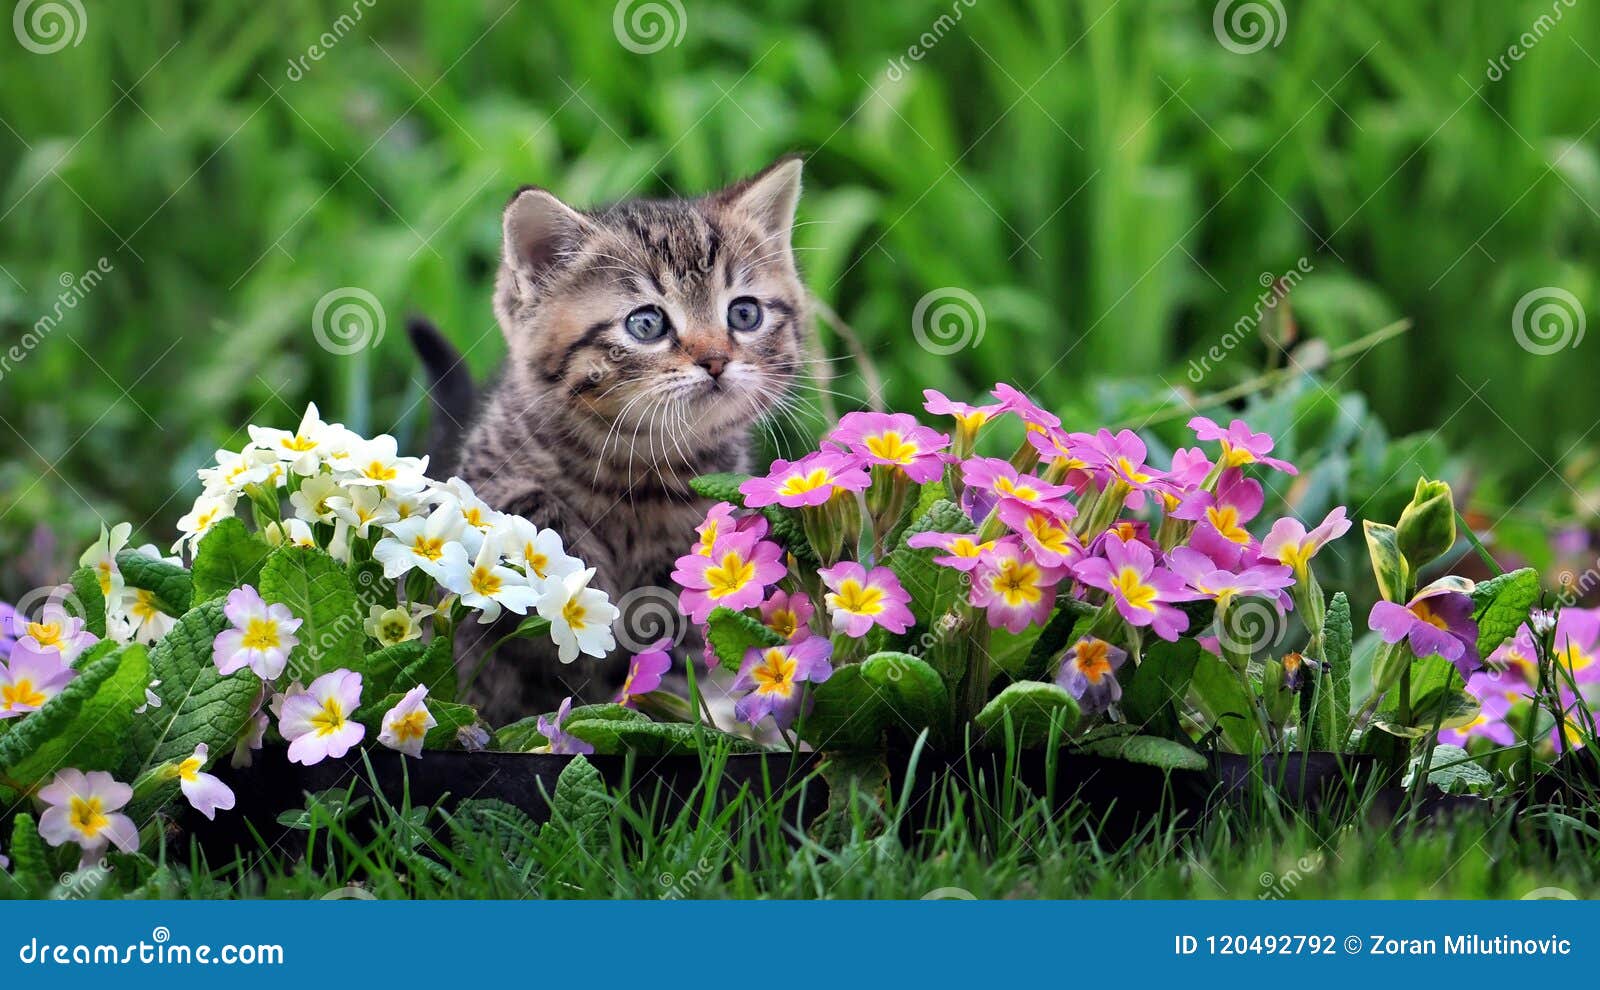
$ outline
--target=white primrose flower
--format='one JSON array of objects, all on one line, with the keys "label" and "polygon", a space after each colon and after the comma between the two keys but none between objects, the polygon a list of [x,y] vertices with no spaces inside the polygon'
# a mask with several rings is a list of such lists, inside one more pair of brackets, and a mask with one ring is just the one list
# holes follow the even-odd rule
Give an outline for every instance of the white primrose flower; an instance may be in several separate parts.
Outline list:
[{"label": "white primrose flower", "polygon": [[469,566],[464,559],[447,569],[441,583],[446,589],[459,594],[462,603],[480,612],[479,623],[486,624],[498,619],[503,608],[522,616],[539,600],[539,592],[532,587],[524,575],[503,564],[503,557],[496,539],[485,539],[474,561]]},{"label": "white primrose flower", "polygon": [[[373,487],[353,487],[347,494],[328,498],[327,503],[336,517],[356,535],[364,539],[370,535],[370,527],[376,525],[380,527],[399,521],[400,517],[391,501],[384,498],[380,489]],[[360,484],[356,480],[351,485]]]},{"label": "white primrose flower", "polygon": [[135,549],[135,553],[149,559],[178,566],[183,566],[183,561],[180,555],[163,555],[159,549],[153,544],[145,544]]},{"label": "white primrose flower", "polygon": [[585,569],[583,561],[566,553],[561,537],[552,530],[539,528],[523,517],[507,515],[502,518],[494,533],[509,563],[522,568],[535,587],[542,588],[545,580],[562,578]]},{"label": "white primrose flower", "polygon": [[438,507],[426,517],[414,516],[386,527],[389,534],[373,547],[373,557],[383,565],[386,578],[397,579],[415,569],[420,569],[442,584],[448,572],[466,565],[468,552],[461,542],[466,529],[459,514],[453,507]]},{"label": "white primrose flower", "polygon": [[131,523],[120,523],[108,531],[103,524],[99,540],[83,553],[79,561],[80,566],[89,568],[94,574],[103,595],[108,602],[119,596],[124,585],[121,573],[115,559],[117,554],[126,547],[132,528]]},{"label": "white primrose flower", "polygon": [[250,445],[237,453],[221,449],[216,452],[216,467],[201,469],[198,473],[200,480],[205,483],[205,494],[215,496],[227,493],[239,494],[247,485],[271,482],[275,484],[281,483],[286,475],[277,457],[273,452]]},{"label": "white primrose flower", "polygon": [[480,499],[464,481],[457,477],[452,477],[448,482],[432,490],[431,496],[437,504],[436,512],[443,511],[448,507],[458,513],[465,527],[462,539],[470,555],[476,556],[483,541],[504,518],[504,514],[493,509]]},{"label": "white primrose flower", "polygon": [[371,606],[368,617],[363,624],[364,631],[383,646],[388,647],[420,638],[424,630],[423,622],[437,612],[433,606],[413,603],[390,608],[380,605]]},{"label": "white primrose flower", "polygon": [[254,446],[270,451],[296,474],[308,476],[317,472],[327,451],[327,445],[338,436],[330,426],[322,421],[316,405],[312,403],[308,405],[298,428],[292,433],[276,429],[253,426],[248,428]]},{"label": "white primrose flower", "polygon": [[363,437],[340,424],[329,424],[322,448],[323,461],[332,469],[344,475],[357,474],[356,457],[367,441]]},{"label": "white primrose flower", "polygon": [[336,498],[348,498],[350,493],[329,474],[317,474],[302,481],[298,490],[290,494],[289,498],[295,517],[307,523],[333,522],[336,517],[330,501]]},{"label": "white primrose flower", "polygon": [[162,639],[177,623],[177,619],[161,611],[152,591],[136,588],[125,588],[119,601],[113,607],[108,601],[107,618],[109,637],[119,643],[137,643],[152,645]]},{"label": "white primrose flower", "polygon": [[235,492],[217,495],[201,495],[195,502],[188,513],[179,520],[178,527],[183,536],[171,546],[174,553],[178,552],[186,545],[193,547],[217,522],[234,515],[238,496]]},{"label": "white primrose flower", "polygon": [[419,490],[426,482],[425,474],[429,458],[402,457],[398,455],[397,443],[394,437],[383,434],[351,451],[352,464],[346,470],[354,472],[347,482],[351,487],[368,486],[385,486],[400,491]]},{"label": "white primrose flower", "polygon": [[263,530],[262,534],[267,543],[274,548],[287,544],[299,547],[311,548],[316,546],[314,535],[309,525],[302,519],[292,518],[279,523],[269,523]]},{"label": "white primrose flower", "polygon": [[609,600],[606,593],[587,587],[596,572],[593,567],[546,583],[543,594],[537,602],[537,612],[551,623],[550,636],[559,647],[558,656],[561,663],[572,663],[580,653],[603,659],[615,646],[611,625],[620,612]]},{"label": "white primrose flower", "polygon": [[379,743],[413,758],[421,758],[423,745],[427,732],[439,724],[426,706],[427,686],[419,685],[404,695],[401,701],[384,715],[381,722],[381,731],[378,739]]}]

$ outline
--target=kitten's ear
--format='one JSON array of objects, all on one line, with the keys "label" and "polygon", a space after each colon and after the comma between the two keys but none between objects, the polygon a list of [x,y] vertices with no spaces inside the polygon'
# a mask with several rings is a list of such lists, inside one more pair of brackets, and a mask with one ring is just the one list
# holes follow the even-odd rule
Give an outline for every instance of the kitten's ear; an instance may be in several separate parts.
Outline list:
[{"label": "kitten's ear", "polygon": [[519,294],[529,294],[561,260],[563,254],[575,248],[590,227],[589,221],[547,191],[533,186],[525,186],[516,193],[506,208],[503,219],[504,259],[507,267],[515,279]]},{"label": "kitten's ear", "polygon": [[744,213],[755,220],[767,236],[784,235],[785,241],[792,228],[801,188],[802,159],[797,155],[788,155],[780,159],[753,177],[738,183],[716,195],[718,200],[728,207]]}]

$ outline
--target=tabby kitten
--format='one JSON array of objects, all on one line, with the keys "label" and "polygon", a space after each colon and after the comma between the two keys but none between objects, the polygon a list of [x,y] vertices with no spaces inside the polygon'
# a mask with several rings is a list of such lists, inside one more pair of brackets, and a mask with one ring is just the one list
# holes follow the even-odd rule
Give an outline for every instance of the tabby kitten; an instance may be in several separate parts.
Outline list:
[{"label": "tabby kitten", "polygon": [[[805,364],[806,302],[790,243],[802,163],[792,156],[720,192],[689,200],[631,200],[595,210],[574,210],[543,189],[526,187],[515,195],[504,213],[504,259],[497,278],[493,307],[511,352],[501,380],[485,401],[462,446],[459,473],[488,504],[559,532],[571,553],[598,569],[593,583],[625,607],[633,589],[671,586],[668,575],[709,507],[687,484],[699,473],[748,470],[751,426],[784,399]],[[565,667],[550,656],[495,659],[477,680],[473,692],[492,720],[548,711],[569,694],[583,701],[605,700],[616,691],[628,659],[622,645],[604,663],[585,658]]]}]

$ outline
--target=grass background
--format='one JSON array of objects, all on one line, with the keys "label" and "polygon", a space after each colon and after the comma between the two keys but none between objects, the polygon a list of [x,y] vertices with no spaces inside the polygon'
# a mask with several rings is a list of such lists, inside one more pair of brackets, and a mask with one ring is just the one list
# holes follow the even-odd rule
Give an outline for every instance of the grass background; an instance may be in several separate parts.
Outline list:
[{"label": "grass background", "polygon": [[[0,342],[17,343],[102,257],[111,271],[0,379],[0,595],[51,582],[103,520],[132,519],[146,538],[164,541],[194,490],[193,470],[251,420],[288,423],[308,399],[360,431],[388,430],[417,445],[421,386],[400,325],[408,312],[429,313],[487,375],[504,352],[487,305],[503,201],[522,182],[545,184],[573,202],[704,192],[796,149],[809,155],[799,240],[810,287],[852,324],[883,375],[888,403],[910,409],[927,386],[968,394],[1007,378],[1088,422],[1145,403],[1226,388],[1282,361],[1252,337],[1193,382],[1188,367],[1258,303],[1263,277],[1310,268],[1291,298],[1301,337],[1338,346],[1404,315],[1415,330],[1325,377],[1337,392],[1358,391],[1394,433],[1438,434],[1489,514],[1532,513],[1541,533],[1557,519],[1582,521],[1600,404],[1587,347],[1537,358],[1517,346],[1511,312],[1528,291],[1559,286],[1595,310],[1600,137],[1593,94],[1600,71],[1600,11],[1555,0],[1476,3],[1303,0],[1285,4],[1278,41],[1246,54],[1221,44],[1210,0],[936,0],[887,4],[682,2],[671,45],[640,55],[621,44],[610,3],[557,0],[120,3],[87,0],[77,44],[42,55],[0,36]],[[376,347],[343,357],[316,345],[311,313],[326,292],[353,285],[374,294],[388,330]],[[947,356],[916,346],[910,314],[924,294],[950,286],[973,294],[985,316],[982,342]],[[1490,62],[1537,28],[1535,43],[1491,79]],[[835,388],[859,395],[862,383],[847,370]]]}]

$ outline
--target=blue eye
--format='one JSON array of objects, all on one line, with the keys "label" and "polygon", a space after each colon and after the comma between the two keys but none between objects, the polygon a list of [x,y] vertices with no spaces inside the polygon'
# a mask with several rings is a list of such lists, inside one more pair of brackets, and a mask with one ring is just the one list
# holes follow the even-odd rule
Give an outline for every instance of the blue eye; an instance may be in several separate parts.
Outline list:
[{"label": "blue eye", "polygon": [[727,317],[728,326],[733,330],[747,332],[759,328],[763,320],[763,311],[759,302],[751,297],[741,297],[736,299],[729,305]]},{"label": "blue eye", "polygon": [[637,308],[625,318],[624,325],[629,335],[642,342],[654,342],[665,336],[671,326],[660,308],[653,305]]}]

